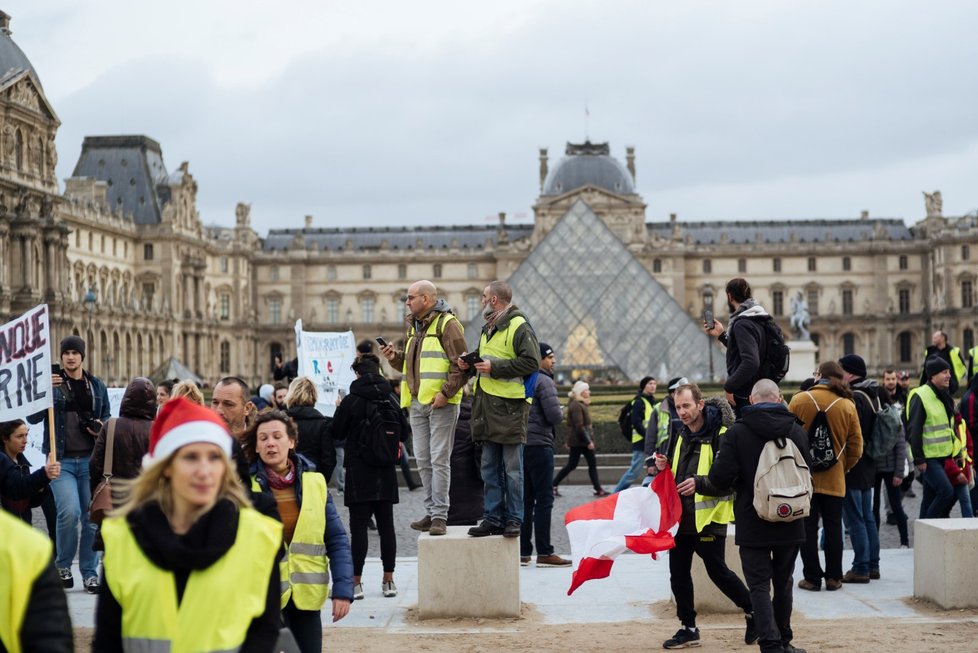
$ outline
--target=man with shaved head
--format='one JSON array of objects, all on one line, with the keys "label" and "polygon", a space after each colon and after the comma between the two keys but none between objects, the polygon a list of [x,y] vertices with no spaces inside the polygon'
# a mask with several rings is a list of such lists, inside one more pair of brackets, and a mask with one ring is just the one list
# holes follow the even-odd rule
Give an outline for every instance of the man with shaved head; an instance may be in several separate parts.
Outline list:
[{"label": "man with shaved head", "polygon": [[404,350],[397,350],[390,342],[380,350],[393,367],[402,369],[401,406],[409,409],[415,454],[425,494],[424,501],[426,515],[410,525],[413,529],[428,532],[432,535],[444,535],[447,531],[447,519],[449,506],[450,466],[455,427],[466,377],[455,362],[466,349],[462,326],[444,299],[438,298],[435,285],[427,280],[420,280],[409,286],[406,299],[408,331]]}]

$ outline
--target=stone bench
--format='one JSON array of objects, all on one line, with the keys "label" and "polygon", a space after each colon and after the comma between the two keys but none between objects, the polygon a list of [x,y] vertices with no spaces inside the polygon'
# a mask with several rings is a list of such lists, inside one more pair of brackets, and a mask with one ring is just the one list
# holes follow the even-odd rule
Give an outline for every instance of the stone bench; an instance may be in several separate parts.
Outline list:
[{"label": "stone bench", "polygon": [[426,533],[420,534],[418,542],[418,606],[420,619],[462,617],[503,618],[520,616],[519,538],[506,538],[499,536],[475,538],[468,535],[468,526],[450,526],[446,535],[433,537]]},{"label": "stone bench", "polygon": [[978,607],[978,595],[973,588],[978,587],[978,567],[975,563],[975,556],[978,551],[978,519],[955,518],[951,519],[916,519],[914,527],[914,579],[913,592],[915,597],[927,599],[946,609]]},{"label": "stone bench", "polygon": [[[694,554],[691,572],[694,590],[694,607],[697,612],[702,614],[719,613],[739,613],[743,611],[720,591],[709,577],[702,561],[699,556]],[[725,543],[725,560],[728,567],[743,581],[744,578],[738,547],[734,544],[735,534],[735,526],[730,523]]]}]

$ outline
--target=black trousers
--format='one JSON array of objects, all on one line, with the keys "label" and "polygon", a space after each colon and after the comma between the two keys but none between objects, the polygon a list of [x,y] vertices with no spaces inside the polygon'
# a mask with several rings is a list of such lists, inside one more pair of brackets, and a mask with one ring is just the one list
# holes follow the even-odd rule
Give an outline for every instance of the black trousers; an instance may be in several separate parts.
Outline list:
[{"label": "black trousers", "polygon": [[691,628],[695,626],[694,590],[691,572],[691,567],[694,553],[702,559],[708,575],[715,585],[735,604],[747,613],[751,612],[751,598],[747,587],[741,579],[727,567],[724,556],[726,536],[692,535],[677,534],[675,538],[676,546],[669,551],[670,583],[677,606],[677,616],[683,625]]},{"label": "black trousers", "polygon": [[[823,577],[841,581],[843,574],[842,568],[843,548],[842,512],[844,497],[837,497],[815,492],[812,496],[810,515],[805,519],[805,530],[806,540],[801,546],[801,553],[804,577],[811,582],[820,584]],[[820,517],[825,531],[825,565],[824,572],[820,562],[818,549],[819,543],[818,530]]]},{"label": "black trousers", "polygon": [[384,572],[393,572],[395,568],[396,548],[396,538],[393,517],[393,503],[389,501],[374,501],[349,505],[351,550],[353,559],[354,571],[354,576],[362,576],[368,545],[368,523],[372,515],[375,517],[377,529],[381,542],[381,556]]},{"label": "black trousers", "polygon": [[554,465],[554,452],[551,446],[524,446],[524,516],[521,529],[520,556],[530,556],[533,551],[533,534],[535,529],[537,554],[545,556],[555,553],[551,541],[551,521],[554,499],[552,490]]},{"label": "black trousers", "polygon": [[[793,637],[790,622],[792,607],[793,572],[799,549],[798,545],[784,545],[771,547],[740,547],[740,556],[746,581],[749,588],[754,617],[754,625],[758,633],[761,653],[781,653]],[[773,582],[773,602],[770,594]]]},{"label": "black trousers", "polygon": [[282,610],[284,624],[292,633],[302,653],[321,653],[323,647],[322,642],[323,635],[320,611],[298,609],[290,599],[287,605]]},{"label": "black trousers", "polygon": [[570,447],[568,459],[567,463],[560,471],[553,481],[553,485],[556,486],[577,467],[581,456],[583,455],[588,465],[588,474],[593,487],[597,492],[601,487],[598,475],[595,455],[593,451],[585,446],[583,447]]},{"label": "black trousers", "polygon": [[901,545],[909,545],[908,518],[902,506],[902,497],[901,486],[894,487],[892,483],[894,472],[877,472],[875,482],[873,498],[873,510],[878,532],[881,525],[881,517],[880,508],[882,492],[886,492],[890,503],[891,511],[897,522]]}]

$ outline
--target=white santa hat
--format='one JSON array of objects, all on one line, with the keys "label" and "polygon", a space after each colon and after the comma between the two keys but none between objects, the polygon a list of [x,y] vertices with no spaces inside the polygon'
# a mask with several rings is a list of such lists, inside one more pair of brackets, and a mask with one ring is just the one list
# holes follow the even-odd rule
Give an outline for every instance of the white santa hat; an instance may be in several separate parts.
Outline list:
[{"label": "white santa hat", "polygon": [[221,417],[213,411],[183,397],[179,397],[165,403],[154,421],[150,434],[149,451],[143,459],[143,467],[145,468],[167,459],[180,448],[186,445],[196,443],[211,443],[221,448],[229,458],[231,454],[232,440],[225,423]]}]

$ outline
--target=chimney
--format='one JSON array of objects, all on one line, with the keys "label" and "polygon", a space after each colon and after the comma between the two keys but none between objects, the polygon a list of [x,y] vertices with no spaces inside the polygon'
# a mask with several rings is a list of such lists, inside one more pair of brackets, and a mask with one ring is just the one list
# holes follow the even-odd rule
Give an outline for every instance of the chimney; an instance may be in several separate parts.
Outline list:
[{"label": "chimney", "polygon": [[548,172],[548,148],[539,148],[540,171],[539,169],[540,180],[539,178],[541,192],[543,191],[544,185]]},{"label": "chimney", "polygon": [[313,215],[305,215],[304,220],[305,228],[308,229],[312,228],[313,219]]},{"label": "chimney", "polygon": [[12,33],[10,29],[10,24],[11,16],[0,9],[0,32],[9,37],[10,37]]},{"label": "chimney", "polygon": [[860,216],[861,220],[868,220],[869,218],[869,210],[862,210]]},{"label": "chimney", "polygon": [[633,183],[636,183],[635,151],[635,147],[629,145],[626,149],[626,162],[627,168],[632,177]]}]

